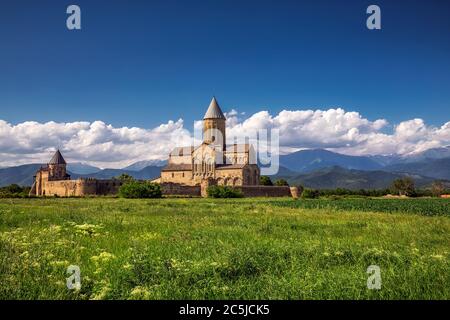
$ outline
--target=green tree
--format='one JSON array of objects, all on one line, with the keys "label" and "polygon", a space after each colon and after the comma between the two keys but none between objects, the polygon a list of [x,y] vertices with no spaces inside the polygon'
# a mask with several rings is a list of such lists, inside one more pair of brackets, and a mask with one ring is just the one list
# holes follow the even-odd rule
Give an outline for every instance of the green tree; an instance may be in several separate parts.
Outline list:
[{"label": "green tree", "polygon": [[30,187],[22,187],[16,184],[13,184],[0,188],[0,197],[3,198],[21,198],[28,197],[29,191],[30,191]]},{"label": "green tree", "polygon": [[314,199],[319,198],[320,194],[320,192],[319,191],[314,189],[304,188],[301,194],[301,198],[306,199]]},{"label": "green tree", "polygon": [[278,179],[277,181],[276,179],[275,185],[278,186],[289,186],[288,182],[284,179]]},{"label": "green tree", "polygon": [[129,182],[132,181],[136,180],[134,178],[134,177],[126,173],[124,173],[120,175],[115,178],[119,180],[123,183]]},{"label": "green tree", "polygon": [[273,186],[273,184],[270,178],[271,177],[265,176],[260,176],[260,185],[269,186]]},{"label": "green tree", "polygon": [[4,188],[7,193],[13,194],[17,194],[22,192],[23,190],[23,188],[16,184],[12,184],[8,186],[7,186]]},{"label": "green tree", "polygon": [[119,189],[118,193],[120,197],[127,198],[161,198],[162,194],[161,188],[159,184],[157,184],[145,181],[138,181],[134,180],[130,181],[124,183]]},{"label": "green tree", "polygon": [[413,196],[415,193],[415,185],[414,180],[410,177],[403,177],[405,178],[400,178],[393,181],[392,186],[393,191],[401,196],[404,195],[409,196]]},{"label": "green tree", "polygon": [[431,191],[433,195],[433,196],[440,197],[445,192],[445,188],[444,184],[440,181],[437,180],[433,182],[431,187]]}]

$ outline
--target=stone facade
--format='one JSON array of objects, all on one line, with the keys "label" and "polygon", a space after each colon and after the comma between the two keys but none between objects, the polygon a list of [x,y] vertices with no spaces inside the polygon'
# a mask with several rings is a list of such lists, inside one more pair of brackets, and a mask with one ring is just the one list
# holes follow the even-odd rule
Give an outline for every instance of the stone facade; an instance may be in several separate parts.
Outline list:
[{"label": "stone facade", "polygon": [[66,170],[66,163],[60,152],[58,150],[48,164],[37,171],[34,180],[30,193],[30,195],[39,196],[58,196],[62,197],[77,196],[100,195],[109,195],[116,194],[121,184],[119,180],[112,179],[110,180],[100,180],[88,178],[82,178],[75,180],[71,180]]},{"label": "stone facade", "polygon": [[194,147],[179,147],[174,149],[169,156],[168,165],[162,170],[160,180],[161,184],[170,183],[192,186],[200,186],[204,180],[209,180],[212,184],[232,186],[254,185],[259,185],[260,170],[256,162],[256,152],[250,144],[242,144],[226,145],[226,120],[215,98],[213,98],[203,120],[203,142],[200,146]]}]

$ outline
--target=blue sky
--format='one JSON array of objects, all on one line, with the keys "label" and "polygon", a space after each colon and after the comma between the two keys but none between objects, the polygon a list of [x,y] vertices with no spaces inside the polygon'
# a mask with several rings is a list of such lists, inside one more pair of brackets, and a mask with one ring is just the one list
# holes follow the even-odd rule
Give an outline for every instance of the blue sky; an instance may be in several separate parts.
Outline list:
[{"label": "blue sky", "polygon": [[[102,120],[115,126],[136,126],[148,128],[182,117],[188,123],[202,116],[212,96],[216,95],[225,112],[233,108],[250,115],[263,109],[275,114],[284,109],[326,109],[339,106],[348,111],[357,111],[370,120],[384,118],[393,124],[418,117],[433,125],[441,125],[450,119],[450,5],[448,1],[255,1],[251,0],[205,1],[83,1],[14,0],[0,5],[0,119],[15,124],[28,120],[65,122]],[[66,6],[77,3],[82,9],[82,31],[69,31],[66,27]],[[366,7],[371,4],[380,5],[382,14],[382,31],[371,31],[366,28]]]}]

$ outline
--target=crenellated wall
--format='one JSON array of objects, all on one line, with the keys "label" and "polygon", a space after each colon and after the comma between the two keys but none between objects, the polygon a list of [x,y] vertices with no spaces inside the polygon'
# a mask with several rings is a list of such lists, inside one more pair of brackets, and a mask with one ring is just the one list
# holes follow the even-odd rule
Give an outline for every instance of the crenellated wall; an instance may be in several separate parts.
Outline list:
[{"label": "crenellated wall", "polygon": [[112,195],[117,194],[118,190],[121,185],[121,181],[114,179],[107,180],[87,179],[79,179],[76,181],[80,181],[81,193],[83,195]]},{"label": "crenellated wall", "polygon": [[49,180],[44,171],[44,174],[38,174],[36,177],[36,181],[33,185],[32,191],[34,192],[33,195],[40,196],[58,196],[63,197],[97,195],[116,195],[121,184],[120,180],[100,180],[87,178],[85,179],[81,178],[76,180]]}]

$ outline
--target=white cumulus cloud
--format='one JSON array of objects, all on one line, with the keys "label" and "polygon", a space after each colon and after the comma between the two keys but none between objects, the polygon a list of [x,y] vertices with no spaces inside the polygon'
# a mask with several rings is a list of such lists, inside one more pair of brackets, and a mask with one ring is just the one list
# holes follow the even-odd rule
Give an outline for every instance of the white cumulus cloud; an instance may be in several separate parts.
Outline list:
[{"label": "white cumulus cloud", "polygon": [[[191,145],[193,130],[201,130],[202,122],[198,121],[186,127],[182,119],[177,121],[169,121],[154,128],[122,127],[115,127],[102,121],[86,122],[58,123],[52,121],[44,123],[29,121],[17,124],[12,124],[0,119],[0,166],[9,166],[35,162],[46,163],[56,148],[60,148],[69,162],[84,162],[102,167],[119,168],[140,160],[165,159],[173,147]],[[341,108],[333,108],[326,110],[284,110],[274,115],[264,110],[247,117],[234,109],[227,113],[227,138],[248,136],[252,136],[256,130],[267,129],[278,129],[280,137],[280,152],[284,153],[306,148],[326,148],[333,151],[356,155],[374,154],[408,154],[432,148],[450,145],[450,121],[439,127],[428,125],[421,119],[412,119],[391,125],[384,119],[369,120],[357,112],[346,111]]]},{"label": "white cumulus cloud", "polygon": [[103,167],[121,167],[140,160],[160,159],[166,156],[172,148],[180,144],[191,145],[191,136],[189,131],[184,128],[182,119],[175,122],[171,121],[152,129],[147,129],[134,127],[130,128],[126,127],[116,128],[101,121],[89,122],[60,123],[50,122],[44,123],[26,122],[15,125],[0,120],[0,165],[5,166],[36,162],[45,163],[49,158],[56,148],[60,148],[67,159],[72,162],[84,162]]}]

